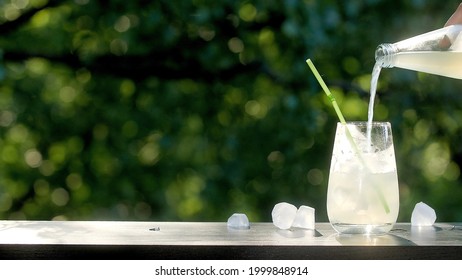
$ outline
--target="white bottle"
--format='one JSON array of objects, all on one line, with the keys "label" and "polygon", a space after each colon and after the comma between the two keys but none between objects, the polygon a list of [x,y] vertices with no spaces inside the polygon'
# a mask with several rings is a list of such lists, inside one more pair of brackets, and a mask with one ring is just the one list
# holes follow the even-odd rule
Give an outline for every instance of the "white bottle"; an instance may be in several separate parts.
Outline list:
[{"label": "white bottle", "polygon": [[377,47],[375,54],[376,64],[383,68],[390,68],[395,67],[449,77],[453,78],[462,79],[462,35],[461,37],[462,25],[452,25],[420,35],[392,44],[382,44]]}]

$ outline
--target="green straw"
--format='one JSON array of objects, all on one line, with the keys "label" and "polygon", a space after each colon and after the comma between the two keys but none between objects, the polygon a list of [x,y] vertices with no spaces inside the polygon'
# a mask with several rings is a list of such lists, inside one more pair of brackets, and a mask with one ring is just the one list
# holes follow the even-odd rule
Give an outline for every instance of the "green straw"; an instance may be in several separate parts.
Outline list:
[{"label": "green straw", "polygon": [[[349,140],[353,148],[358,155],[360,160],[365,168],[368,169],[368,167],[356,145],[348,128],[348,126],[346,126],[346,122],[336,101],[335,98],[325,83],[321,76],[312,62],[311,59],[307,59],[306,61],[322,88],[331,102],[338,117],[341,123],[345,125],[347,137]],[[379,188],[375,188],[378,192],[379,198],[386,213],[389,213],[390,211],[388,204],[383,194]]]},{"label": "green straw", "polygon": [[322,88],[331,102],[337,114],[339,119],[342,124],[346,124],[346,122],[339,108],[335,98],[332,94],[320,75],[316,68],[310,59],[305,60],[312,71]]}]

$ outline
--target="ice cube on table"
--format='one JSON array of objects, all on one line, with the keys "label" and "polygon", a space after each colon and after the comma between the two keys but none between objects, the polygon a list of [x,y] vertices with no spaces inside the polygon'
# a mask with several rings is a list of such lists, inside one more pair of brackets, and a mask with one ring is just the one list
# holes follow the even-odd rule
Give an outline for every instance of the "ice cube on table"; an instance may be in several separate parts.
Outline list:
[{"label": "ice cube on table", "polygon": [[229,217],[227,223],[228,228],[237,229],[241,230],[242,229],[250,229],[250,224],[248,218],[245,214],[241,213],[235,213]]},{"label": "ice cube on table", "polygon": [[414,226],[432,226],[436,220],[436,211],[426,204],[422,202],[420,202],[416,204],[412,213],[411,220],[411,225]]},{"label": "ice cube on table", "polygon": [[293,205],[289,203],[285,202],[280,202],[275,205],[272,211],[272,216],[273,224],[277,227],[281,229],[289,229],[292,225],[297,213],[297,208]]},{"label": "ice cube on table", "polygon": [[300,206],[296,213],[296,216],[292,224],[292,227],[294,227],[306,229],[315,229],[315,209],[311,207],[303,205],[301,206]]}]

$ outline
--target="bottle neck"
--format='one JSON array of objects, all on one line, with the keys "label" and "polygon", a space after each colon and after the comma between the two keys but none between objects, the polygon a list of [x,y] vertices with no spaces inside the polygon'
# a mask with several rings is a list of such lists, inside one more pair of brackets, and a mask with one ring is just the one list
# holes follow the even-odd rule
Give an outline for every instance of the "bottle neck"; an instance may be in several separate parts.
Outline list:
[{"label": "bottle neck", "polygon": [[380,44],[377,48],[375,52],[375,57],[376,63],[380,65],[383,68],[390,68],[394,67],[394,59],[393,59],[395,54],[398,53],[398,49],[394,44],[390,44],[386,43],[387,44]]}]

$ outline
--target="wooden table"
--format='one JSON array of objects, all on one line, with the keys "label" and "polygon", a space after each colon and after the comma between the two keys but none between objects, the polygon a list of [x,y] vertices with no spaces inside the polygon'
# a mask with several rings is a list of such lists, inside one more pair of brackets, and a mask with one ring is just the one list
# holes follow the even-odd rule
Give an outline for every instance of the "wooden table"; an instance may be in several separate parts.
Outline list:
[{"label": "wooden table", "polygon": [[318,259],[322,260],[357,259],[462,259],[462,223],[438,223],[431,227],[413,227],[406,223],[397,223],[389,234],[380,236],[338,235],[328,223],[316,223],[316,230],[280,230],[270,223],[252,223],[250,230],[238,230],[228,229],[226,223],[154,222],[80,221],[10,221],[0,221],[0,259],[7,259]]}]

